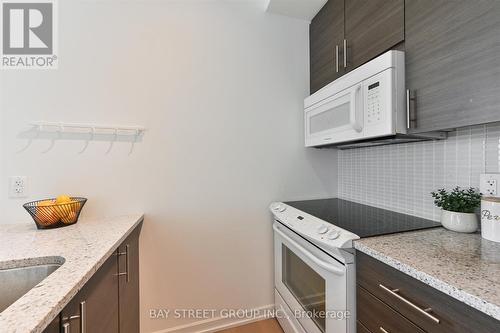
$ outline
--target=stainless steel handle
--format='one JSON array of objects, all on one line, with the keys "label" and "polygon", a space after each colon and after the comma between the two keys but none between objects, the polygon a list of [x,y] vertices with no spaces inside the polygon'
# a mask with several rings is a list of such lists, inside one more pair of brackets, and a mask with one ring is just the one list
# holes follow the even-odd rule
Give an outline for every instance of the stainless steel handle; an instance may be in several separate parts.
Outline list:
[{"label": "stainless steel handle", "polygon": [[414,112],[412,112],[411,103],[412,101],[415,102],[416,98],[410,89],[406,89],[406,102],[407,120],[407,124],[406,124],[408,129],[412,128],[415,124],[414,123],[415,121]]},{"label": "stainless steel handle", "polygon": [[423,315],[427,318],[438,324],[440,323],[440,320],[436,317],[429,313],[433,310],[430,308],[423,309],[413,303],[405,298],[398,294],[399,290],[400,289],[392,289],[392,290],[388,288],[382,284],[379,284],[379,287],[390,294],[406,304]]},{"label": "stainless steel handle", "polygon": [[80,301],[80,333],[86,333],[86,301],[82,301],[81,303]]},{"label": "stainless steel handle", "polygon": [[116,275],[119,276],[126,276],[126,281],[127,283],[130,282],[130,275],[129,270],[130,264],[129,260],[130,254],[129,256],[130,248],[129,244],[128,244],[126,245],[125,246],[125,252],[118,252],[117,255],[120,256],[125,255],[126,257],[126,271],[124,272],[120,272]]},{"label": "stainless steel handle", "polygon": [[406,91],[406,102],[407,120],[407,128],[409,129],[411,124],[410,123],[410,91],[408,88]]},{"label": "stainless steel handle", "polygon": [[335,58],[336,60],[335,61],[336,71],[338,74],[339,70],[339,47],[337,44],[335,47]]},{"label": "stainless steel handle", "polygon": [[347,68],[347,41],[345,38],[343,41],[344,54],[343,52],[344,68]]},{"label": "stainless steel handle", "polygon": [[379,327],[379,330],[383,333],[390,333],[382,327]]},{"label": "stainless steel handle", "polygon": [[86,333],[86,301],[82,301],[79,305],[79,310],[80,314],[61,318],[63,319],[61,320],[66,322],[62,325],[63,333],[70,333],[70,321],[77,319],[81,320],[80,321],[80,333]]}]

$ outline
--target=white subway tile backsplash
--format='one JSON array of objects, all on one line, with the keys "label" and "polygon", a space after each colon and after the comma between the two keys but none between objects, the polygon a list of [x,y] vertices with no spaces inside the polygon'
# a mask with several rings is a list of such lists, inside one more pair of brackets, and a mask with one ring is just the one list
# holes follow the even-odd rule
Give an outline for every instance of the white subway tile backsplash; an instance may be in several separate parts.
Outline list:
[{"label": "white subway tile backsplash", "polygon": [[379,207],[393,210],[434,220],[439,220],[440,212],[434,205],[430,192],[442,187],[452,188],[458,185],[464,187],[470,186],[479,187],[479,174],[486,172],[500,172],[500,124],[491,124],[459,129],[454,132],[450,132],[448,140],[423,142],[344,150],[339,151],[338,167],[339,183],[339,197]]}]

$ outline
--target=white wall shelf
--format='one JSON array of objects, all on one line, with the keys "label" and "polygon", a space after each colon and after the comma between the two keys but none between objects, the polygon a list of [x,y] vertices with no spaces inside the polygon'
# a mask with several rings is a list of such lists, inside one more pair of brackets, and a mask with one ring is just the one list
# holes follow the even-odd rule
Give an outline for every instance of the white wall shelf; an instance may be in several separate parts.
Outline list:
[{"label": "white wall shelf", "polygon": [[18,152],[21,152],[27,149],[31,144],[33,140],[50,140],[51,142],[49,147],[42,152],[47,153],[55,146],[55,142],[59,140],[63,140],[84,141],[84,146],[78,153],[82,153],[86,151],[91,141],[101,141],[110,142],[106,154],[110,152],[115,142],[127,142],[131,144],[129,154],[133,152],[135,143],[140,142],[146,130],[144,126],[101,125],[103,124],[77,123],[38,121],[29,122],[30,128],[28,131],[21,133],[20,137],[28,139],[27,145]]},{"label": "white wall shelf", "polygon": [[104,132],[104,134],[114,133],[122,135],[132,135],[139,136],[143,134],[146,129],[141,126],[128,126],[106,125],[89,124],[79,123],[50,122],[45,121],[35,121],[30,124],[40,131],[47,130],[53,130],[57,132],[75,132],[75,130],[79,132],[85,132],[97,134],[99,132]]}]

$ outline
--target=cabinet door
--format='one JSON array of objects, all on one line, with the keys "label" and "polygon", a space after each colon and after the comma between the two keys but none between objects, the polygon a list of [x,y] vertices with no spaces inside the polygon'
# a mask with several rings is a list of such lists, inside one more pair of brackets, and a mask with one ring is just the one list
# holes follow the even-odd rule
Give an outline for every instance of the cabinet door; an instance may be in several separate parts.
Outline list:
[{"label": "cabinet door", "polygon": [[358,321],[357,322],[357,333],[373,333],[369,331],[363,324]]},{"label": "cabinet door", "polygon": [[44,333],[60,333],[60,315],[58,315],[45,329],[43,332]]},{"label": "cabinet door", "polygon": [[122,244],[118,249],[119,257],[119,297],[120,301],[119,308],[119,319],[120,333],[136,333],[140,331],[139,324],[139,239],[140,225],[132,233]]},{"label": "cabinet door", "polygon": [[[411,277],[361,252],[356,251],[356,278],[358,286],[358,290],[363,289],[371,295],[409,320],[426,332],[431,333],[461,333],[500,332],[500,322],[492,317],[485,314]],[[357,304],[358,313],[356,318],[365,325],[369,325],[367,318],[379,318],[374,310],[367,313],[369,304],[366,299],[360,300],[362,296],[358,293]],[[389,332],[411,332],[400,329],[395,330],[388,329]],[[390,290],[396,290],[400,297],[396,297]],[[379,309],[381,305],[373,305],[370,307]],[[432,309],[432,311],[420,311],[423,309]]]},{"label": "cabinet door", "polygon": [[357,284],[356,292],[357,312],[356,310],[357,319],[362,325],[366,327],[368,331],[375,332],[394,332],[417,333],[424,333],[424,331],[402,316],[396,311],[379,300],[360,286]]},{"label": "cabinet door", "polygon": [[118,304],[118,278],[117,274],[118,270],[118,260],[115,252],[107,260],[99,269],[80,292],[86,303],[86,318],[87,332],[117,333],[119,331],[118,324],[118,313],[119,309]]},{"label": "cabinet door", "polygon": [[468,1],[464,0],[406,0],[405,7],[406,87],[415,93],[415,103],[411,105],[416,117],[416,125],[412,132],[421,132],[459,127],[495,121],[500,121],[500,113],[498,107],[500,100],[500,1],[496,0]]},{"label": "cabinet door", "polygon": [[342,75],[344,72],[342,66],[342,45],[344,34],[344,0],[329,0],[312,20],[310,26],[310,90],[311,94],[315,92]]},{"label": "cabinet door", "polygon": [[[85,315],[86,305],[81,293],[79,293],[73,297],[73,298],[65,307],[61,312],[60,317],[60,333],[81,333],[82,325],[86,325]],[[84,322],[82,322],[82,313]]]},{"label": "cabinet door", "polygon": [[378,56],[404,40],[404,0],[345,0],[345,34],[347,53],[347,70],[355,69],[355,68]]}]

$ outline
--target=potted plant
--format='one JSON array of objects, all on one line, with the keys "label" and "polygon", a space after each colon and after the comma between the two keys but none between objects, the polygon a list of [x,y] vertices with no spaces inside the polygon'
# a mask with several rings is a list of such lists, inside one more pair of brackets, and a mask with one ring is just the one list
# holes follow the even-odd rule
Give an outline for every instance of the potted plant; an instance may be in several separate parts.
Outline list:
[{"label": "potted plant", "polygon": [[460,187],[456,187],[450,193],[444,189],[439,189],[435,192],[431,192],[436,206],[442,208],[441,222],[444,227],[452,231],[468,233],[475,232],[478,227],[478,220],[476,215],[474,212],[481,202],[481,195],[475,188],[461,189]]}]

